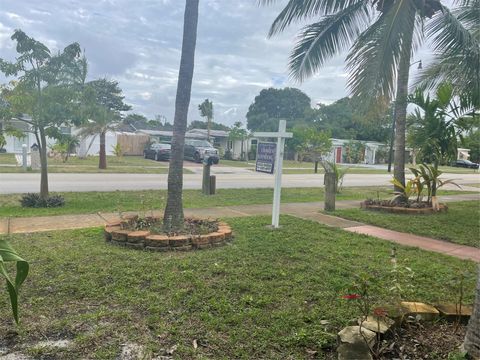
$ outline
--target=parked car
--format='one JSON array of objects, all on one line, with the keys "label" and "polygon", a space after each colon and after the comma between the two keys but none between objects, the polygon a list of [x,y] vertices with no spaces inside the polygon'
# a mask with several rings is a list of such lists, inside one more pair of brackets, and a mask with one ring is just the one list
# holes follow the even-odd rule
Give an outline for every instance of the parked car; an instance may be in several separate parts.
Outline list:
[{"label": "parked car", "polygon": [[479,169],[479,165],[478,163],[474,163],[468,160],[457,160],[451,164],[452,166],[457,167],[462,167],[466,168]]},{"label": "parked car", "polygon": [[157,161],[164,160],[170,160],[171,146],[170,144],[158,143],[153,143],[149,148],[144,150],[144,158],[147,159],[152,159]]},{"label": "parked car", "polygon": [[206,158],[210,158],[211,163],[218,164],[219,160],[218,150],[211,145],[208,141],[204,140],[200,140],[186,139],[185,141],[184,154],[184,158],[190,160],[200,163]]}]

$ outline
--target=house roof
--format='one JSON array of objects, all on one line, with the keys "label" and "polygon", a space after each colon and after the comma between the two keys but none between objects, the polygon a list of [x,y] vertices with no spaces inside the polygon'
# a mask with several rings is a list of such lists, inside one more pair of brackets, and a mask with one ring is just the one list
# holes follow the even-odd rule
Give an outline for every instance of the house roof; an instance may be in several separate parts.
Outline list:
[{"label": "house roof", "polygon": [[[145,130],[141,129],[143,130],[137,130],[136,133],[141,133],[146,134],[152,136],[157,136],[170,137],[170,139],[173,135],[173,132],[171,131],[149,130]],[[207,136],[200,133],[194,133],[196,132],[187,131],[185,135],[186,138],[205,139],[207,138]]]},{"label": "house roof", "polygon": [[[228,131],[220,130],[210,130],[210,136],[217,138],[224,137],[226,137],[225,138],[229,136],[229,132]],[[188,131],[187,134],[200,134],[205,136],[206,138],[208,134],[208,130],[206,129],[192,129]]]}]

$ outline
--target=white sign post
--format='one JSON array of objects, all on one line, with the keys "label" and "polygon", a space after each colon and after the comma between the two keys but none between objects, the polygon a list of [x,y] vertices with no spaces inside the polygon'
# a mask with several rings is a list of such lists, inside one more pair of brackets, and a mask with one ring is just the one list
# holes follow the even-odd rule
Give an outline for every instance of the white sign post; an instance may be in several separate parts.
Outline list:
[{"label": "white sign post", "polygon": [[259,138],[277,138],[276,155],[274,169],[275,176],[274,191],[273,205],[272,212],[272,228],[279,228],[280,203],[281,193],[281,181],[283,162],[285,139],[290,138],[294,135],[286,132],[286,120],[279,120],[279,128],[278,132],[257,132],[253,134],[254,137]]}]

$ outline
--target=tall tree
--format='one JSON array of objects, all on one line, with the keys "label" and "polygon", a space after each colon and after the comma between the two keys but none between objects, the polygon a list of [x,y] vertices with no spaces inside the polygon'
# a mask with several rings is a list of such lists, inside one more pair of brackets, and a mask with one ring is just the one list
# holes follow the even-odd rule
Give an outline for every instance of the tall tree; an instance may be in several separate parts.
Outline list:
[{"label": "tall tree", "polygon": [[[203,121],[195,120],[189,124],[187,129],[189,130],[194,129],[207,129],[208,127],[208,123]],[[228,131],[231,129],[228,126],[217,122],[211,121],[210,126],[211,130],[219,130]]]},{"label": "tall tree", "polygon": [[433,42],[435,53],[434,61],[424,69],[417,80],[417,85],[431,89],[436,88],[444,82],[453,84],[454,95],[459,96],[462,100],[462,106],[480,108],[480,29],[478,23],[480,16],[480,0],[454,0],[455,7],[450,11],[439,12],[427,25],[426,32],[436,40]]},{"label": "tall tree", "polygon": [[470,316],[464,343],[464,347],[467,352],[471,357],[473,359],[480,359],[480,266],[479,264],[478,269],[477,285],[476,286],[474,306],[471,318]]},{"label": "tall tree", "polygon": [[69,45],[56,55],[52,56],[50,50],[42,43],[28,36],[21,30],[16,30],[10,39],[17,41],[16,50],[19,55],[14,63],[0,59],[0,71],[7,76],[14,76],[18,78],[8,87],[4,87],[2,96],[8,103],[10,115],[9,119],[13,118],[26,124],[29,131],[35,135],[39,149],[41,167],[40,188],[40,196],[44,199],[48,198],[47,137],[58,135],[60,126],[66,126],[81,121],[81,115],[78,111],[79,95],[78,88],[86,76],[80,47],[78,43],[73,43]]},{"label": "tall tree", "polygon": [[97,80],[91,81],[86,84],[85,90],[85,96],[86,102],[85,111],[88,116],[88,120],[83,125],[80,135],[85,136],[89,135],[96,136],[98,135],[100,140],[99,157],[99,169],[107,169],[106,146],[106,135],[108,131],[116,130],[122,121],[121,112],[130,110],[132,107],[124,103],[124,97],[117,81],[102,78]]},{"label": "tall tree", "polygon": [[[349,71],[349,79],[348,84],[353,95],[361,96],[368,103],[382,103],[386,106],[395,98],[396,133],[395,142],[395,177],[403,184],[405,180],[405,130],[410,60],[412,52],[422,35],[423,18],[432,17],[437,11],[445,11],[445,7],[437,0],[418,1],[414,0],[358,0],[344,1],[322,0],[290,0],[272,24],[269,35],[271,36],[284,30],[295,21],[304,21],[308,18],[316,18],[316,22],[305,27],[300,34],[298,42],[292,52],[289,65],[291,74],[295,79],[301,81],[317,72],[329,59],[345,50],[350,50],[347,59],[347,67]],[[278,0],[260,0],[264,4],[271,4]]]},{"label": "tall tree", "polygon": [[181,229],[184,224],[184,216],[182,199],[183,179],[183,164],[185,135],[187,124],[188,109],[190,102],[192,81],[194,68],[195,52],[197,34],[198,14],[199,0],[186,0],[184,18],[183,39],[175,106],[174,124],[171,148],[171,154],[168,178],[168,189],[167,202],[164,214],[164,226],[166,231],[171,231]]},{"label": "tall tree", "polygon": [[252,131],[276,131],[278,127],[278,119],[285,119],[287,122],[287,127],[291,128],[296,125],[306,122],[308,116],[311,112],[311,99],[299,89],[289,87],[282,89],[269,88],[261,90],[260,94],[255,97],[254,101],[250,106],[246,115],[247,119],[247,128]]},{"label": "tall tree", "polygon": [[213,102],[208,99],[205,99],[203,103],[198,106],[199,111],[201,116],[207,119],[207,140],[210,141],[210,136],[211,124],[213,117]]}]

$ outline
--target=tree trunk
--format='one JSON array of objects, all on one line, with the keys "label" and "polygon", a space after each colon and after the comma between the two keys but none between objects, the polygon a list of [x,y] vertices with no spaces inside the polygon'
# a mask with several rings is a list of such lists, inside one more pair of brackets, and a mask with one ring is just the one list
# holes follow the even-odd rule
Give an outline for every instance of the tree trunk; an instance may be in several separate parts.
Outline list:
[{"label": "tree trunk", "polygon": [[472,315],[469,321],[464,343],[464,348],[473,359],[480,359],[480,264],[477,270],[479,270],[478,274],[474,306]]},{"label": "tree trunk", "polygon": [[106,169],[107,167],[106,154],[106,144],[105,146],[106,140],[106,132],[104,131],[102,132],[101,132],[99,136],[100,138],[99,160],[99,169]]},{"label": "tree trunk", "polygon": [[[413,27],[405,39],[405,45],[404,49],[407,49],[401,58],[398,71],[397,86],[395,104],[395,142],[394,165],[394,178],[399,181],[403,185],[405,185],[405,141],[406,125],[407,103],[410,62],[412,47]],[[395,191],[402,191],[402,188],[395,187]]]},{"label": "tree trunk", "polygon": [[184,145],[188,111],[190,101],[192,80],[193,76],[195,51],[197,31],[199,0],[186,0],[184,19],[183,41],[176,97],[173,133],[171,147],[171,154],[168,178],[168,192],[167,203],[164,215],[164,227],[166,231],[177,230],[183,228],[184,217],[182,199]]},{"label": "tree trunk", "polygon": [[47,143],[45,133],[43,129],[39,129],[39,137],[37,137],[37,141],[40,140],[39,147],[39,153],[41,169],[40,190],[40,197],[45,200],[49,197],[48,175],[48,171],[47,148]]}]

